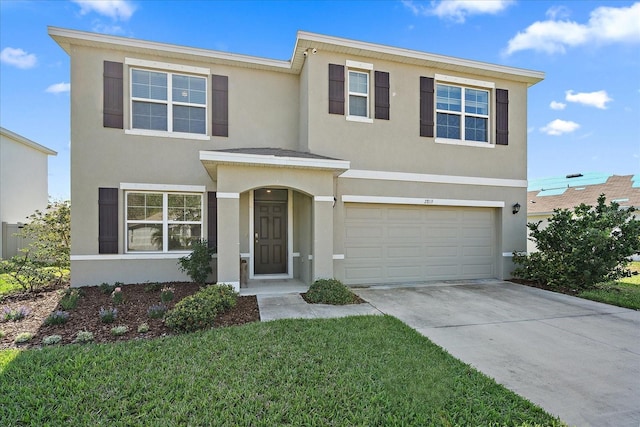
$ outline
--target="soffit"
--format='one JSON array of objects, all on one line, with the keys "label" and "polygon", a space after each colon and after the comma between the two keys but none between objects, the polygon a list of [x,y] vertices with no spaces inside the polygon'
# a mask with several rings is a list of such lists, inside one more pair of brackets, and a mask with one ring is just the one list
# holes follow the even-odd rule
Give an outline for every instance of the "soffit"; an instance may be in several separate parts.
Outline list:
[{"label": "soffit", "polygon": [[530,86],[544,79],[543,72],[510,67],[406,49],[299,31],[292,55],[290,60],[278,60],[176,45],[93,33],[54,27],[48,27],[49,34],[67,53],[71,54],[71,45],[77,45],[107,49],[186,60],[289,73],[299,74],[307,58],[304,54],[305,50],[315,48],[319,51],[395,62],[459,73],[463,73],[522,82]]}]

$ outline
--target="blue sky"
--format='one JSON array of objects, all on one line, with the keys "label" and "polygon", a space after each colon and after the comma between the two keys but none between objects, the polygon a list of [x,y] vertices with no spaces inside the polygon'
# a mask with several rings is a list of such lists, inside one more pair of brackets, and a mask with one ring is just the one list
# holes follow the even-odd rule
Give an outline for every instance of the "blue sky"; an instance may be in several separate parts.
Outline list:
[{"label": "blue sky", "polygon": [[622,1],[369,1],[294,1],[263,2],[110,0],[106,1],[16,1],[0,0],[0,125],[59,152],[58,156],[50,159],[49,192],[53,198],[69,198],[69,56],[46,34],[48,25],[277,59],[289,60],[299,30],[517,67],[545,71],[546,79],[528,90],[528,179],[594,171],[616,174],[640,174],[640,2]]}]

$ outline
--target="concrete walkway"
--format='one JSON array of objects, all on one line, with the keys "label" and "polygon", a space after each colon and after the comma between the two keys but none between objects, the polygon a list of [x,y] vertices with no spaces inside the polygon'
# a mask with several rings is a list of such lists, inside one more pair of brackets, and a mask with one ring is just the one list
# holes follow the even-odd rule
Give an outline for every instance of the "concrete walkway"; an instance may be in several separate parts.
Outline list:
[{"label": "concrete walkway", "polygon": [[469,364],[573,426],[597,426],[640,427],[640,312],[496,280],[463,281],[395,286],[379,286],[353,290],[369,303],[349,306],[309,305],[298,294],[274,295],[258,295],[261,319],[338,317],[368,314],[388,314],[398,318],[445,349],[455,357]]}]

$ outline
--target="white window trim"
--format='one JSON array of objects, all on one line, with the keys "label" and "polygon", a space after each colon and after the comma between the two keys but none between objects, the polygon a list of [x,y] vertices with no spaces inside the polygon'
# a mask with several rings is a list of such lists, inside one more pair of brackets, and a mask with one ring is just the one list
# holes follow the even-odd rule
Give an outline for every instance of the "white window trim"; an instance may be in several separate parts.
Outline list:
[{"label": "white window trim", "polygon": [[[492,137],[491,126],[491,121],[496,111],[492,107],[494,102],[495,94],[495,83],[471,79],[435,74],[434,119],[434,132],[436,136],[434,139],[435,143],[454,145],[483,148],[495,148],[495,144]],[[486,115],[487,123],[487,142],[466,140],[465,141],[464,136],[465,129],[464,118],[468,115],[472,117],[484,117],[484,115],[466,113],[464,109],[466,98],[465,89],[476,89],[476,87],[482,90],[487,90],[489,99],[488,104],[489,114]],[[439,110],[437,107],[437,85],[440,83],[450,86],[460,87],[462,90],[462,103],[460,112],[454,112],[447,110]],[[437,137],[437,116],[439,112],[446,114],[454,114],[460,116],[460,127],[461,139],[454,139]]]},{"label": "white window trim", "polygon": [[[209,116],[211,109],[209,102],[209,79],[210,69],[206,68],[180,65],[154,61],[149,61],[132,58],[125,58],[125,64],[130,65],[128,70],[129,76],[129,86],[128,90],[129,106],[129,129],[125,129],[125,134],[145,136],[179,138],[183,139],[206,140],[212,139],[209,135],[210,129]],[[133,96],[132,86],[133,82],[132,74],[134,69],[140,69],[144,71],[152,71],[166,73],[167,77],[167,100],[158,100],[146,98],[138,98]],[[159,130],[133,128],[133,105],[134,101],[162,104],[167,106],[167,131]],[[205,104],[186,103],[173,101],[173,82],[171,76],[175,74],[191,76],[205,79]],[[180,105],[205,109],[205,130],[204,134],[173,131],[173,105]]]},{"label": "white window trim", "polygon": [[164,184],[129,183],[120,183],[120,190],[126,190],[146,192],[169,192],[192,193],[205,193],[206,189],[205,185],[186,185]]},{"label": "white window trim", "polygon": [[[168,244],[168,229],[170,224],[201,224],[201,229],[200,239],[203,239],[204,233],[205,220],[204,215],[205,211],[204,206],[204,192],[184,191],[179,191],[175,190],[176,187],[187,188],[202,188],[205,186],[169,186],[175,189],[170,191],[156,189],[154,190],[148,189],[154,185],[150,185],[142,189],[134,188],[125,190],[124,197],[124,240],[125,254],[134,254],[147,255],[156,254],[160,255],[175,254],[187,254],[192,252],[188,250],[169,251]],[[163,200],[162,213],[162,221],[153,221],[129,220],[127,215],[128,209],[128,201],[127,194],[132,193],[162,194]],[[128,247],[128,227],[130,223],[139,224],[161,224],[163,232],[163,247],[161,251],[130,251]],[[200,206],[201,212],[201,221],[169,221],[168,216],[168,195],[171,193],[176,194],[199,195],[201,200]],[[128,184],[133,186],[137,186],[140,184]],[[121,182],[121,189],[123,185]]]},{"label": "white window trim", "polygon": [[[373,64],[358,61],[346,60],[347,76],[346,87],[347,97],[346,101],[347,105],[347,113],[345,117],[347,121],[366,123],[373,123],[371,116],[371,72],[373,69]],[[367,90],[366,101],[367,113],[366,117],[351,115],[350,112],[350,107],[349,96],[351,93],[349,90],[349,71],[359,72],[363,74],[367,74]],[[354,94],[354,96],[364,96],[361,94]]]}]

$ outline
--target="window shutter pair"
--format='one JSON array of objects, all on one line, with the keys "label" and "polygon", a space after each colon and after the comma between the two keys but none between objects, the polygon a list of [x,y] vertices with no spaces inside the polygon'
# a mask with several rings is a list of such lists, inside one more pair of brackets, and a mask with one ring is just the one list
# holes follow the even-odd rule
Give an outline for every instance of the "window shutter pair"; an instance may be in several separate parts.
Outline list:
[{"label": "window shutter pair", "polygon": [[[334,114],[345,115],[345,66],[336,64],[329,64],[329,113]],[[374,117],[377,119],[389,120],[390,115],[389,90],[389,72],[375,71],[374,75],[375,95],[375,104]]]},{"label": "window shutter pair", "polygon": [[[420,137],[434,137],[434,119],[435,115],[434,106],[434,78],[420,77]],[[496,89],[496,145],[508,145],[508,90],[502,89]]]},{"label": "window shutter pair", "polygon": [[[99,188],[99,247],[98,252],[101,254],[117,254],[119,244],[118,239],[119,235],[118,220],[118,204],[119,188]],[[215,192],[207,192],[208,199],[207,203],[208,211],[208,219],[207,223],[208,227],[207,239],[209,248],[215,248],[217,243],[217,200]]]},{"label": "window shutter pair", "polygon": [[[124,125],[124,103],[123,96],[124,92],[123,81],[123,63],[104,61],[103,66],[103,126],[109,128],[114,128],[123,129]],[[228,136],[228,76],[212,75],[212,103],[211,107],[212,115],[212,136]]]}]

